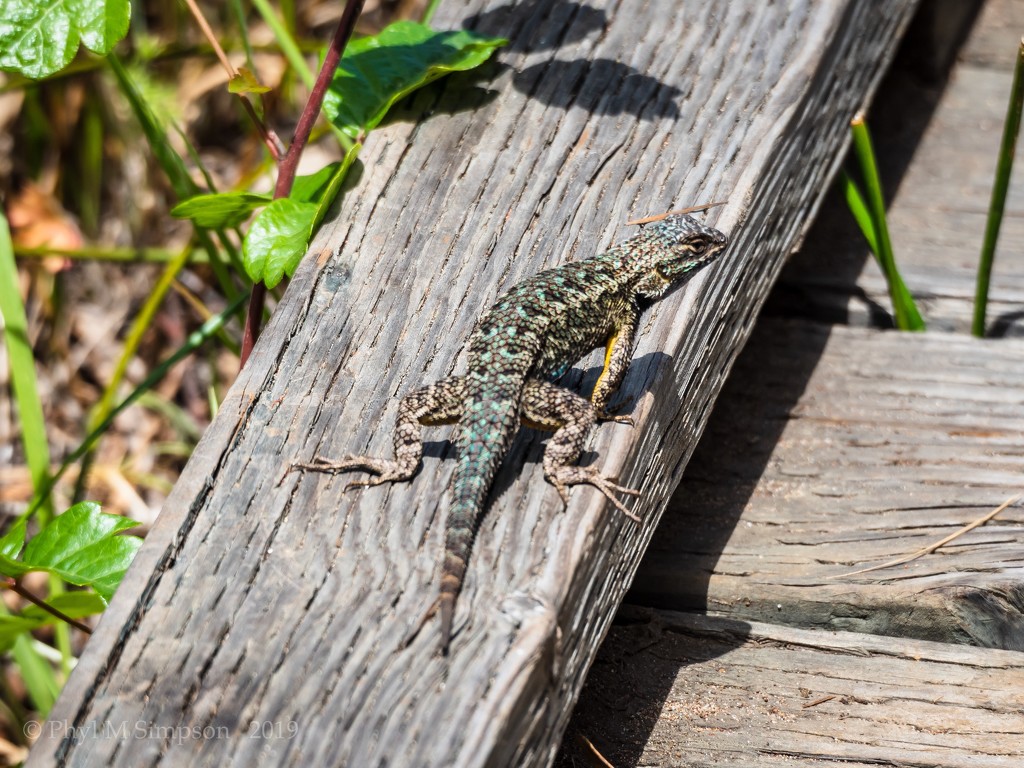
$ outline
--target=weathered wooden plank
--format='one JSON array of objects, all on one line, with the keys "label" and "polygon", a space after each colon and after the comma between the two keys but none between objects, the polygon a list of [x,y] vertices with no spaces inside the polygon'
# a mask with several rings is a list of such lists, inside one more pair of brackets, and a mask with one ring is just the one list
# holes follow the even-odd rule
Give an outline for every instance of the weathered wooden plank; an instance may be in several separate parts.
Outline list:
[{"label": "weathered wooden plank", "polygon": [[[885,765],[894,768],[992,768],[1018,766],[1024,757],[1022,698],[1024,654],[851,633],[814,631],[661,611],[646,613],[623,609],[631,624],[614,624],[591,672],[570,728],[585,737],[614,765],[762,768],[781,764],[812,768]],[[571,767],[573,751],[566,749],[558,764]]]},{"label": "weathered wooden plank", "polygon": [[[375,133],[364,152],[361,184],[313,248],[324,256],[301,267],[258,348],[187,469],[58,703],[52,718],[70,729],[88,723],[225,728],[224,738],[75,739],[68,729],[35,746],[33,765],[252,764],[258,760],[319,765],[434,765],[529,765],[550,762],[583,677],[723,379],[784,257],[802,229],[845,139],[845,125],[873,85],[908,17],[914,2],[687,2],[682,10],[631,0],[591,7],[570,3],[483,3],[444,4],[436,24],[457,26],[462,14],[475,14],[477,28],[513,39],[486,97],[461,76],[414,100],[408,113],[427,118]],[[632,215],[725,196],[733,202],[711,221],[734,235],[730,255],[685,291],[662,303],[643,333],[623,395],[635,398],[636,428],[602,427],[592,446],[603,469],[644,490],[639,529],[609,510],[598,494],[577,488],[566,511],[542,478],[536,439],[517,441],[480,532],[456,618],[457,634],[448,660],[437,656],[436,619],[419,627],[434,598],[451,462],[446,444],[431,443],[422,473],[411,484],[344,494],[345,478],[281,476],[284,463],[318,454],[388,451],[397,395],[450,372],[476,314],[504,288],[544,266],[594,252],[628,232],[619,224]]]},{"label": "weathered wooden plank", "polygon": [[1019,505],[934,554],[904,565],[848,578],[832,578],[857,568],[883,563],[937,541],[1023,490],[1024,464],[1024,342],[1018,339],[986,340],[942,334],[903,334],[762,319],[724,390],[701,444],[638,572],[631,601],[677,608],[704,608],[734,617],[1024,650],[1024,510]]},{"label": "weathered wooden plank", "polygon": [[977,23],[961,53],[961,59],[968,64],[1003,69],[1008,69],[1006,56],[1008,51],[1014,51],[1019,43],[1024,25],[1024,5],[1018,0],[986,0]]}]

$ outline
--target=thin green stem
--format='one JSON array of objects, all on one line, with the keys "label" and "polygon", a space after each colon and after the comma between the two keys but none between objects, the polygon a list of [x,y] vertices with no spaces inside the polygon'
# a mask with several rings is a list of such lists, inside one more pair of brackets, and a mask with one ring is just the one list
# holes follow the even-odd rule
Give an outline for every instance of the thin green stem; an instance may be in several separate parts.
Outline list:
[{"label": "thin green stem", "polygon": [[422,16],[421,21],[424,25],[429,25],[435,13],[440,5],[441,0],[430,0]]},{"label": "thin green stem", "polygon": [[996,247],[1004,211],[1024,104],[1024,40],[1022,38],[1018,50],[996,173],[993,186],[988,215],[978,268],[972,326],[973,335],[983,338],[985,331],[988,297]]},{"label": "thin green stem", "polygon": [[[40,258],[54,256],[59,256],[78,261],[102,261],[148,263],[165,263],[178,258],[178,252],[160,248],[123,248],[95,246],[85,246],[74,249],[61,249],[48,246],[41,246],[28,248],[15,246],[14,251],[15,256],[21,258]],[[204,264],[208,262],[208,257],[204,250],[192,248],[189,254],[187,264]]]}]

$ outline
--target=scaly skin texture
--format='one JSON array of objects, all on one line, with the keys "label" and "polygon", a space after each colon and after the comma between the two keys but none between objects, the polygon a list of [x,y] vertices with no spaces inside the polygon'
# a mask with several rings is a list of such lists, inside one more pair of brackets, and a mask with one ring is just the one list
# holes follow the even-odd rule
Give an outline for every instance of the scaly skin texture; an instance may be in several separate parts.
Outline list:
[{"label": "scaly skin texture", "polygon": [[[448,517],[439,602],[442,652],[446,654],[451,637],[455,602],[460,591],[478,522],[499,466],[520,424],[553,431],[542,460],[545,477],[568,503],[568,486],[588,483],[602,492],[618,510],[638,521],[614,494],[639,495],[590,468],[575,465],[597,420],[632,421],[609,410],[609,400],[621,383],[631,358],[641,313],[639,300],[656,300],[719,256],[728,241],[724,235],[686,215],[672,215],[602,254],[541,272],[510,289],[483,315],[470,339],[468,371],[411,393],[401,401],[394,437],[395,460],[350,455],[336,461],[319,458],[308,464],[296,463],[292,468],[331,472],[362,470],[375,475],[348,487],[410,480],[419,469],[422,455],[421,426],[457,423],[458,462],[453,481],[453,500]],[[589,401],[553,383],[584,355],[600,345],[606,348],[605,366]]]}]

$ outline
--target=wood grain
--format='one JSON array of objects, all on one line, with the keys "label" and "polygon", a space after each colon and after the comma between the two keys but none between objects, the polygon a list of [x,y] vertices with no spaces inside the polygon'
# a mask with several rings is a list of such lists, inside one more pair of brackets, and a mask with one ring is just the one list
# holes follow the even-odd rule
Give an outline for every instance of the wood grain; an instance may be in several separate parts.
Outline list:
[{"label": "wood grain", "polygon": [[906,334],[763,319],[732,373],[703,438],[638,573],[630,600],[667,607],[705,609],[738,618],[1024,650],[1024,506],[1019,504],[932,555],[896,567],[845,578],[835,578],[858,568],[884,563],[942,538],[1024,490],[1024,388],[1024,340],[983,340],[944,334]]},{"label": "wood grain", "polygon": [[[363,153],[360,183],[311,248],[334,253],[321,270],[310,259],[301,267],[250,361],[195,454],[51,715],[60,728],[35,746],[29,765],[387,765],[542,765],[550,762],[584,676],[734,358],[784,258],[801,232],[846,140],[846,124],[878,79],[915,3],[859,0],[787,3],[690,1],[681,11],[641,0],[584,5],[570,2],[483,3],[444,3],[434,23],[441,28],[463,24],[513,40],[490,75],[458,75],[410,100],[399,121],[372,135]],[[437,656],[436,619],[421,623],[434,601],[451,462],[445,433],[433,433],[421,474],[410,484],[345,494],[346,479],[281,474],[289,461],[352,452],[387,453],[398,395],[459,368],[459,350],[479,311],[503,289],[543,267],[593,253],[629,233],[619,222],[683,205],[728,198],[707,220],[733,235],[733,247],[720,263],[649,316],[622,394],[633,398],[636,427],[602,426],[591,447],[601,468],[643,491],[640,528],[611,511],[598,494],[577,488],[566,510],[542,478],[538,437],[527,434],[516,443],[481,527],[457,615],[451,658]],[[224,728],[225,738],[75,738],[74,727],[141,722],[167,726]],[[596,356],[568,377],[571,384],[594,382]],[[251,723],[297,731],[248,739]]]},{"label": "wood grain", "polygon": [[[1024,657],[1022,653],[841,632],[825,632],[662,611],[628,612],[612,629],[590,673],[580,706],[569,729],[584,736],[614,765],[761,768],[778,765],[824,768],[840,763],[845,766],[992,768],[1018,766],[1022,759]],[[565,753],[558,766],[572,766],[571,753]]]}]

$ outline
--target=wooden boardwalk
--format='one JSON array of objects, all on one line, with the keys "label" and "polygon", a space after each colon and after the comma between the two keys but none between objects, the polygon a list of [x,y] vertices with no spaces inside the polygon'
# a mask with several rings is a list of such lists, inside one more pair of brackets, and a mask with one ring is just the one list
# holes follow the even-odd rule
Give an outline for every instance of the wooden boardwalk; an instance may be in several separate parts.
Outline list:
[{"label": "wooden boardwalk", "polygon": [[629,610],[613,628],[592,670],[568,736],[579,741],[586,737],[618,768],[637,765],[699,768],[783,766],[865,768],[876,766],[948,768],[1015,768],[1021,764],[1021,732],[1024,653],[943,644],[849,632],[827,632],[666,611]]},{"label": "wooden boardwalk", "polygon": [[[684,12],[646,1],[443,3],[434,25],[453,29],[465,23],[512,40],[489,75],[457,76],[409,101],[400,120],[372,136],[361,157],[361,179],[296,275],[253,356],[196,451],[56,706],[28,765],[113,765],[519,766],[551,763],[584,678],[732,365],[785,258],[803,233],[845,142],[848,119],[870,97],[917,3],[856,0],[776,3],[687,0]],[[432,434],[423,470],[413,483],[345,494],[347,479],[282,473],[289,461],[354,452],[387,453],[398,395],[451,372],[478,312],[500,291],[541,268],[596,252],[629,233],[625,220],[722,197],[730,202],[706,218],[733,236],[728,255],[648,316],[625,386],[637,427],[603,426],[590,446],[601,469],[644,491],[636,527],[587,488],[575,489],[567,510],[542,478],[536,434],[516,441],[480,530],[458,609],[451,657],[437,655],[437,619],[421,623],[435,599],[451,462],[445,431]],[[597,354],[569,375],[570,385],[593,383]]]},{"label": "wooden boardwalk", "polygon": [[559,765],[571,765],[583,737],[616,766],[769,766],[773,765],[1012,766],[1024,764],[1024,507],[1017,505],[931,555],[897,566],[852,576],[848,572],[885,563],[938,541],[1024,490],[1024,234],[1024,169],[1017,165],[996,263],[988,340],[968,337],[974,275],[1016,48],[1024,23],[1024,1],[988,0],[946,84],[923,81],[913,69],[896,67],[868,115],[885,169],[905,169],[891,184],[890,224],[898,262],[932,329],[921,335],[887,331],[885,286],[838,195],[828,200],[799,253],[792,259],[718,401],[704,436],[648,550],[623,610],[588,678]]}]

